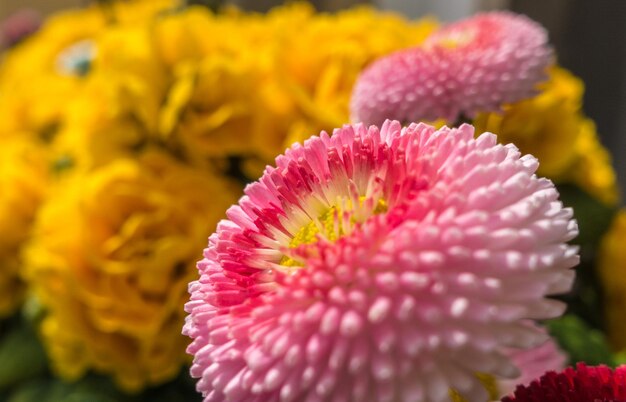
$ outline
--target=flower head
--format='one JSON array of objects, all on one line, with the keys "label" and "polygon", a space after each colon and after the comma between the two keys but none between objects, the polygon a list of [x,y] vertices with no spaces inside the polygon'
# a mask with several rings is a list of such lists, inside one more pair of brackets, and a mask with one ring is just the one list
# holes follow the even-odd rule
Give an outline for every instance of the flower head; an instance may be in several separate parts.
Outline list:
[{"label": "flower head", "polygon": [[545,401],[556,402],[621,402],[626,400],[626,366],[619,367],[614,370],[606,366],[587,367],[584,363],[578,363],[575,369],[570,367],[561,372],[549,372],[525,386],[518,386],[513,396],[503,398],[502,402],[541,402]]},{"label": "flower head", "polygon": [[352,119],[369,124],[379,124],[386,118],[393,118],[403,121],[434,120],[443,118],[453,122],[462,117],[473,117],[477,112],[499,110],[503,104],[517,101],[532,96],[536,90],[535,85],[545,79],[545,70],[551,60],[552,51],[547,44],[547,34],[543,28],[526,17],[506,12],[492,12],[478,15],[443,28],[427,39],[423,46],[398,52],[375,62],[362,73],[354,88],[351,105]]},{"label": "flower head", "polygon": [[25,251],[24,277],[46,313],[42,323],[43,340],[56,373],[69,380],[75,380],[89,370],[111,375],[121,388],[133,391],[171,379],[186,361],[184,337],[179,334],[184,318],[181,306],[186,296],[187,284],[194,274],[194,249],[201,246],[224,209],[236,199],[237,190],[224,179],[183,165],[159,151],[148,150],[137,159],[121,158],[92,171],[75,173],[60,184],[39,211],[33,235]]},{"label": "flower head", "polygon": [[[66,103],[57,101],[61,99],[71,99],[81,92],[84,83],[98,57],[98,38],[104,32],[116,31],[116,27],[144,23],[162,11],[175,6],[177,0],[139,0],[131,2],[112,1],[105,7],[95,4],[86,8],[67,11],[56,14],[47,19],[38,31],[8,52],[0,65],[0,131],[21,130],[25,129],[34,131],[47,130],[62,123]],[[147,65],[143,69],[150,71],[153,65]],[[115,19],[116,24],[109,24],[111,18]],[[124,42],[120,49],[125,50]],[[129,42],[134,44],[133,37]]]},{"label": "flower head", "polygon": [[292,146],[260,180],[248,186],[239,204],[230,208],[209,243],[199,267],[200,279],[190,285],[191,299],[185,307],[190,314],[183,331],[194,340],[187,350],[195,356],[191,372],[206,400],[275,400],[444,401],[452,388],[474,400],[487,396],[476,374],[513,378],[519,373],[506,349],[535,347],[546,339],[545,333],[527,324],[526,320],[553,317],[563,312],[561,303],[544,297],[569,290],[577,260],[576,249],[564,244],[578,232],[570,209],[564,209],[551,182],[534,176],[538,163],[532,156],[522,156],[513,145],[497,145],[495,135],[486,133],[475,139],[472,126],[438,130],[423,124],[402,128],[399,122],[386,122],[382,127],[348,126]]}]

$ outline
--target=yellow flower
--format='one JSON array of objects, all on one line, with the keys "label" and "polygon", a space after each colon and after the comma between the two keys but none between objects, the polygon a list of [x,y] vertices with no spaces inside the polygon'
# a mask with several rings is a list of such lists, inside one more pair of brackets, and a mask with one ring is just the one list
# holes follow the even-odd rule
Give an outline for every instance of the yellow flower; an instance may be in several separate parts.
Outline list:
[{"label": "yellow flower", "polygon": [[180,149],[194,165],[227,155],[243,158],[243,170],[251,177],[257,177],[261,167],[294,141],[305,139],[323,129],[330,130],[347,122],[349,118],[348,104],[353,84],[358,74],[368,63],[384,54],[421,43],[436,25],[433,21],[410,22],[392,14],[379,13],[367,7],[334,14],[316,14],[312,7],[304,3],[297,3],[275,9],[265,16],[234,11],[227,12],[216,17],[195,8],[161,18],[154,28],[155,46],[163,61],[172,71],[174,82],[159,120],[161,136],[171,148]]},{"label": "yellow flower", "polygon": [[[0,68],[0,132],[4,133],[25,130],[37,132],[48,130],[58,123],[63,112],[64,102],[75,94],[81,82],[80,75],[71,73],[70,68],[87,65],[93,56],[88,48],[88,38],[95,36],[104,26],[105,22],[100,14],[91,9],[64,13],[52,17],[37,33],[8,53]],[[74,59],[75,65],[71,66],[70,59]]]},{"label": "yellow flower", "polygon": [[45,195],[48,168],[45,150],[32,141],[26,135],[21,138],[14,138],[0,141],[0,234],[0,300],[0,317],[9,315],[22,303],[24,287],[19,278],[19,272],[22,262],[20,256],[20,251],[24,241],[28,238],[34,216]]},{"label": "yellow flower", "polygon": [[578,140],[576,143],[578,159],[569,173],[570,180],[578,185],[592,195],[596,197],[606,204],[611,205],[616,205],[619,198],[616,174],[612,166],[611,156],[607,149],[603,146],[599,140],[594,123],[589,119],[584,119],[581,123]]},{"label": "yellow flower", "polygon": [[[0,133],[29,130],[47,135],[46,131],[54,130],[57,125],[61,124],[66,101],[74,96],[81,90],[85,75],[89,72],[100,51],[97,43],[100,35],[115,26],[132,25],[149,20],[161,11],[172,7],[179,2],[171,0],[137,0],[129,2],[113,2],[107,5],[96,5],[83,9],[72,10],[57,14],[49,18],[40,30],[7,54],[0,68]],[[150,64],[145,62],[143,67],[148,69]],[[128,42],[134,42],[134,38],[130,37]]]},{"label": "yellow flower", "polygon": [[174,10],[184,4],[184,0],[142,0],[112,1],[100,7],[103,7],[109,21],[115,24],[130,25],[141,23],[154,17]]},{"label": "yellow flower", "polygon": [[608,154],[599,141],[593,123],[583,115],[581,107],[584,88],[581,80],[562,68],[554,67],[550,70],[550,79],[540,86],[540,93],[533,98],[504,106],[502,113],[487,113],[479,115],[474,122],[477,132],[491,131],[497,134],[500,142],[505,143],[513,142],[524,153],[530,153],[537,157],[540,163],[538,174],[548,177],[556,182],[568,182],[576,184],[593,196],[606,203],[612,205],[617,201],[617,185]]},{"label": "yellow flower", "polygon": [[243,57],[232,57],[219,54],[196,63],[182,63],[178,65],[176,80],[161,116],[161,136],[171,149],[181,149],[190,160],[197,164],[210,157],[221,157],[231,154],[247,154],[255,152],[253,136],[255,135],[254,119],[257,114],[264,111],[255,90],[258,85],[259,74],[254,65]]},{"label": "yellow flower", "polygon": [[107,85],[106,77],[92,80],[83,90],[67,102],[65,109],[65,118],[51,146],[54,163],[60,166],[64,163],[73,169],[87,170],[99,167],[120,157],[131,157],[134,150],[138,148],[145,142],[147,135],[143,126],[134,115],[125,95],[117,86]]},{"label": "yellow flower", "polygon": [[56,188],[54,193],[40,211],[32,239],[25,251],[25,278],[47,312],[42,325],[42,334],[53,365],[58,374],[70,380],[78,378],[90,369],[112,376],[122,389],[134,391],[148,385],[161,383],[175,376],[186,359],[184,352],[187,341],[180,335],[184,314],[182,307],[187,297],[186,284],[196,276],[195,262],[199,259],[207,238],[228,206],[235,201],[240,190],[223,179],[182,165],[160,151],[149,150],[137,160],[121,158],[96,170],[69,178]]},{"label": "yellow flower", "polygon": [[152,39],[152,32],[153,20],[147,20],[128,26],[113,26],[101,34],[97,42],[98,50],[98,56],[94,63],[92,79],[114,89],[117,99],[112,99],[112,104],[127,109],[150,133],[155,131],[160,106],[164,103],[168,87],[170,83],[164,65],[159,61]]},{"label": "yellow flower", "polygon": [[614,347],[619,351],[624,351],[626,347],[626,321],[624,317],[626,310],[626,209],[622,209],[617,214],[610,229],[604,236],[600,244],[598,264],[598,271],[604,293],[604,304],[607,327],[608,337]]},{"label": "yellow flower", "polygon": [[395,14],[379,12],[367,7],[356,8],[335,14],[316,14],[302,5],[277,10],[269,16],[276,26],[276,58],[274,62],[274,77],[294,103],[296,114],[293,122],[290,126],[283,144],[287,146],[296,141],[301,141],[322,130],[328,130],[346,123],[349,119],[348,107],[354,82],[365,66],[376,59],[397,50],[418,45],[438,26],[433,20],[410,22]]},{"label": "yellow flower", "polygon": [[163,65],[159,63],[150,38],[150,22],[144,21],[131,26],[114,26],[101,33],[97,42],[98,54],[89,76],[85,78],[80,91],[67,101],[64,107],[64,118],[52,145],[60,159],[69,157],[75,165],[87,169],[99,166],[121,156],[127,156],[147,141],[156,132],[159,110],[165,99],[169,82]]}]

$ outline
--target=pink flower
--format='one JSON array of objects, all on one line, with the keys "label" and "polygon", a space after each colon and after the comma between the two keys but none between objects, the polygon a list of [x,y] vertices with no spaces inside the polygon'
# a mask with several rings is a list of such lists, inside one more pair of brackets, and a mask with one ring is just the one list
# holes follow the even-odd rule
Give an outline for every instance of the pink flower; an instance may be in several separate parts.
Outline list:
[{"label": "pink flower", "polygon": [[10,15],[2,21],[0,21],[0,48],[13,46],[37,30],[41,24],[41,16],[36,11],[29,9],[22,9]]},{"label": "pink flower", "polygon": [[548,372],[539,378],[524,386],[518,386],[513,396],[503,398],[502,402],[541,402],[545,401],[556,402],[621,402],[626,400],[626,366],[621,366],[613,370],[606,366],[588,367],[582,363],[578,363],[576,369],[570,367],[561,372]]},{"label": "pink flower", "polygon": [[[498,381],[498,389],[501,396],[512,394],[517,385],[526,384],[539,377],[547,371],[561,371],[565,366],[567,361],[567,357],[559,348],[554,340],[551,338],[544,343],[536,348],[528,349],[509,349],[507,354],[512,360],[516,366],[520,368],[520,376],[514,379],[502,380]],[[545,329],[538,327],[541,331],[545,332]]]},{"label": "pink flower", "polygon": [[497,145],[495,135],[487,133],[475,138],[472,126],[438,129],[422,124],[402,128],[399,122],[385,122],[382,127],[348,126],[295,145],[276,159],[276,168],[268,167],[260,180],[248,186],[238,205],[231,207],[209,242],[204,259],[198,264],[200,279],[190,285],[191,300],[185,305],[189,315],[183,332],[194,340],[187,350],[195,356],[191,372],[206,401],[447,401],[450,387],[477,401],[487,395],[475,375],[478,371],[495,377],[514,378],[519,372],[506,350],[535,347],[547,338],[543,332],[527,324],[527,319],[544,319],[562,314],[562,303],[544,297],[569,290],[574,274],[571,268],[578,262],[577,250],[564,243],[578,233],[571,210],[563,208],[552,182],[533,175],[539,163],[531,156],[522,156],[514,145]]},{"label": "pink flower", "polygon": [[526,17],[507,12],[492,12],[478,15],[443,28],[431,36],[422,47],[401,51],[376,61],[364,71],[355,84],[351,102],[352,120],[369,124],[379,124],[387,118],[410,121],[445,119],[451,123],[463,117],[472,117],[479,112],[500,110],[502,105],[531,97],[536,93],[536,85],[547,77],[546,68],[552,60],[552,50],[548,47],[546,31],[539,25]]}]

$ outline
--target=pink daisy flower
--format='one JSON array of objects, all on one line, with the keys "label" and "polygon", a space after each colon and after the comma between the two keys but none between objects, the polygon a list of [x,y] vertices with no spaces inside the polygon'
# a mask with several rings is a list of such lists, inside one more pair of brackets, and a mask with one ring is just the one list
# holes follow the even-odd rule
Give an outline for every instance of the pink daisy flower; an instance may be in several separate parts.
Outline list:
[{"label": "pink daisy flower", "polygon": [[503,398],[502,402],[542,402],[546,401],[555,402],[621,402],[626,401],[626,366],[621,366],[613,370],[607,366],[588,367],[582,363],[578,363],[575,369],[570,367],[561,372],[548,372],[539,378],[524,386],[518,386],[513,396]]},{"label": "pink daisy flower", "polygon": [[478,15],[443,28],[431,36],[422,47],[396,52],[373,63],[359,77],[354,88],[351,103],[352,121],[378,125],[388,117],[403,121],[435,120],[441,118],[453,122],[464,117],[473,117],[477,112],[496,111],[504,104],[531,97],[536,93],[536,85],[547,78],[546,69],[552,58],[552,52],[547,43],[547,33],[540,25],[524,16],[506,12],[492,12]]},{"label": "pink daisy flower", "polygon": [[476,402],[488,397],[475,373],[513,379],[519,371],[505,349],[535,347],[547,339],[545,333],[527,324],[527,319],[545,319],[562,314],[563,304],[544,296],[568,291],[575,275],[571,269],[578,261],[577,250],[565,243],[578,232],[570,209],[564,209],[551,182],[533,175],[539,163],[531,156],[522,156],[514,145],[497,145],[495,136],[486,132],[475,139],[472,126],[437,130],[421,123],[402,128],[399,122],[386,121],[382,127],[348,126],[292,146],[257,182],[248,186],[238,205],[232,206],[212,237],[199,265],[200,279],[190,285],[191,300],[185,306],[189,315],[183,332],[194,340],[187,350],[195,356],[191,374],[200,379],[197,386],[207,401],[434,401],[447,401],[450,387]]}]

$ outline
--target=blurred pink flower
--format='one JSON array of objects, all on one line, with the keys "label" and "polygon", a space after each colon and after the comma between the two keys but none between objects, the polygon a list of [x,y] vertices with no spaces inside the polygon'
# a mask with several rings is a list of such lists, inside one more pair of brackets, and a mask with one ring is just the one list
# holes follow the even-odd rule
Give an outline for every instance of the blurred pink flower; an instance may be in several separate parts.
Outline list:
[{"label": "blurred pink flower", "polygon": [[396,52],[373,63],[359,77],[354,88],[351,103],[352,121],[368,124],[379,124],[387,118],[403,121],[435,120],[441,118],[453,123],[463,117],[472,117],[479,112],[500,110],[502,105],[531,97],[536,93],[536,85],[547,77],[546,68],[552,60],[552,52],[547,43],[547,33],[540,25],[524,16],[506,12],[491,12],[478,15],[443,28],[431,36],[422,47]]},{"label": "blurred pink flower", "polygon": [[[554,340],[551,338],[544,343],[536,348],[526,349],[509,349],[507,354],[512,360],[516,366],[520,368],[520,376],[514,379],[502,380],[498,381],[498,389],[503,396],[512,394],[517,385],[524,385],[539,377],[547,371],[561,371],[566,365],[568,358],[559,348]],[[545,329],[538,327],[541,331],[545,332]]]},{"label": "blurred pink flower", "polygon": [[23,9],[16,12],[0,22],[0,49],[10,47],[16,44],[24,38],[35,32],[41,24],[41,16],[36,11],[29,9]]},{"label": "blurred pink flower", "polygon": [[187,350],[195,356],[191,372],[206,401],[447,401],[450,387],[475,401],[488,396],[475,375],[479,372],[501,378],[515,378],[519,373],[507,348],[534,348],[548,337],[525,320],[550,318],[562,314],[563,304],[544,296],[569,291],[578,259],[576,248],[564,244],[578,232],[570,209],[564,209],[551,182],[533,175],[539,163],[531,156],[522,156],[514,145],[497,145],[495,136],[486,132],[475,139],[472,126],[438,129],[422,124],[402,128],[399,122],[385,122],[382,127],[345,126],[330,137],[325,133],[293,146],[276,159],[276,168],[268,167],[260,180],[248,186],[238,205],[231,207],[210,241],[199,267],[200,279],[190,284],[191,299],[185,307],[189,315],[183,332],[194,340]]}]

